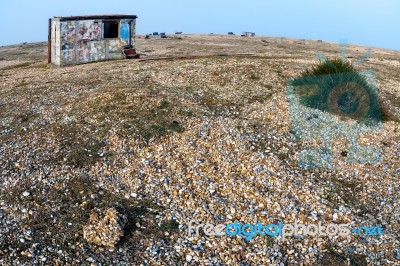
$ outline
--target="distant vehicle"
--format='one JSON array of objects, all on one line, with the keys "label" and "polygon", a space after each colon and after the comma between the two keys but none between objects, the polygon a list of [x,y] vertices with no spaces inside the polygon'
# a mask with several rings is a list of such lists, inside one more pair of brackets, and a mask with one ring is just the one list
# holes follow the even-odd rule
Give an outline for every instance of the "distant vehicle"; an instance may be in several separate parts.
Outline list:
[{"label": "distant vehicle", "polygon": [[228,32],[228,35],[236,35],[232,32]]},{"label": "distant vehicle", "polygon": [[164,33],[160,33],[160,37],[163,38],[167,38],[166,34]]},{"label": "distant vehicle", "polygon": [[158,32],[153,32],[154,37],[155,36],[158,36],[159,35]]},{"label": "distant vehicle", "polygon": [[175,32],[175,34],[182,34],[182,32]]}]

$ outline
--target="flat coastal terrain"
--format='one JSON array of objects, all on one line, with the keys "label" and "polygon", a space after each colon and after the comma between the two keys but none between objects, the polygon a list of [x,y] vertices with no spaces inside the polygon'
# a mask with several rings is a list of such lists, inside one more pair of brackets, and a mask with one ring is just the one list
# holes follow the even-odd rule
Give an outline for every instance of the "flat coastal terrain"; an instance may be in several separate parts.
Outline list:
[{"label": "flat coastal terrain", "polygon": [[[341,57],[339,44],[283,38],[180,34],[164,39],[137,37],[137,49],[141,59],[108,61],[60,68],[47,63],[47,43],[31,43],[0,47],[0,265],[332,265],[400,265],[400,52],[373,48],[371,56],[359,64],[359,69],[373,69],[376,73],[383,116],[380,131],[359,136],[359,143],[381,149],[382,161],[377,164],[351,164],[346,161],[347,138],[337,137],[332,147],[334,157],[332,169],[302,169],[297,162],[299,153],[321,144],[319,140],[297,140],[293,133],[286,89],[287,82],[318,62],[316,54],[321,53],[328,57]],[[383,229],[382,237],[352,234],[348,237],[310,236],[272,237],[259,235],[246,242],[242,237],[195,235],[188,236],[188,227],[191,220],[204,224],[255,223],[350,224],[350,228],[379,226]],[[348,45],[346,59],[354,63],[367,51],[367,47]]]}]

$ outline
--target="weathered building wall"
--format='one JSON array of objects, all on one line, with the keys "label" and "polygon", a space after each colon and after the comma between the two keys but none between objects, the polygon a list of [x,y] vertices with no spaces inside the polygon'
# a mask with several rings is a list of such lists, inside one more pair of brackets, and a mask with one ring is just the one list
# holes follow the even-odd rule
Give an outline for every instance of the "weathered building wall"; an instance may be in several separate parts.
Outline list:
[{"label": "weathered building wall", "polygon": [[70,21],[60,22],[61,40],[61,60],[63,64],[80,63],[84,63],[92,61],[101,60],[105,59],[105,53],[106,51],[104,43],[101,39],[101,26],[102,22],[100,21],[88,20],[90,21]]},{"label": "weathered building wall", "polygon": [[126,58],[122,51],[129,43],[129,38],[131,35],[131,45],[135,47],[135,34],[136,26],[135,20],[129,19],[115,19],[111,21],[119,21],[118,38],[104,38],[104,20],[100,19],[91,19],[88,20],[52,21],[52,41],[51,39],[52,50],[51,54],[53,63],[61,66],[65,65],[78,64],[102,60],[113,59],[119,59]]},{"label": "weathered building wall", "polygon": [[57,21],[52,21],[51,24],[51,53],[52,63],[57,64],[55,65],[60,65],[60,30],[58,29],[58,25]]}]

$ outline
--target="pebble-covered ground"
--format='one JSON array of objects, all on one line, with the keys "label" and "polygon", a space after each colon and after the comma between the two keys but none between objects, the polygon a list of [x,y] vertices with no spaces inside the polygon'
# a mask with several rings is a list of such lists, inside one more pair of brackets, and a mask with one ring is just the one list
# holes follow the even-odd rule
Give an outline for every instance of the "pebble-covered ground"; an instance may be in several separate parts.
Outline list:
[{"label": "pebble-covered ground", "polygon": [[[120,60],[60,68],[46,64],[46,43],[0,47],[0,265],[400,265],[400,123],[400,52],[372,48],[373,56],[361,64],[361,68],[374,69],[377,73],[380,99],[384,116],[382,128],[376,132],[361,135],[358,142],[381,149],[382,161],[378,164],[350,164],[346,162],[346,138],[336,138],[332,148],[334,156],[332,169],[303,169],[298,166],[299,152],[320,146],[320,140],[297,140],[292,129],[286,86],[289,79],[297,77],[301,71],[318,62],[315,55],[320,51],[328,56],[340,56],[339,45],[306,40],[294,40],[281,38],[198,35],[177,35],[167,39],[138,39],[138,50],[142,55],[141,60]],[[351,228],[377,226],[383,229],[383,236],[303,236],[281,237],[257,236],[248,241],[240,237],[195,235],[188,236],[188,227],[191,220],[204,224],[255,223],[349,224]],[[366,47],[348,46],[348,60],[355,61],[366,51]],[[310,109],[311,118],[324,117],[319,111]]]}]

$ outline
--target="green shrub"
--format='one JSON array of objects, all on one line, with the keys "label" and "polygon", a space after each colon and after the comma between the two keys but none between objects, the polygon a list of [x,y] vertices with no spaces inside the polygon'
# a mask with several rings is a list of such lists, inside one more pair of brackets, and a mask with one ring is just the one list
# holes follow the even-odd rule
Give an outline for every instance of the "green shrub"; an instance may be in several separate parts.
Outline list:
[{"label": "green shrub", "polygon": [[335,58],[331,59],[327,58],[326,60],[321,62],[315,66],[314,65],[311,69],[307,69],[301,73],[301,77],[305,77],[318,76],[331,74],[340,73],[352,72],[356,72],[356,70],[353,65],[349,62],[346,62],[339,58]]},{"label": "green shrub", "polygon": [[293,80],[291,85],[295,86],[295,92],[300,98],[300,103],[306,106],[328,112],[342,117],[354,119],[360,122],[368,124],[374,122],[379,122],[381,119],[380,105],[376,89],[372,85],[368,83],[367,79],[359,72],[355,68],[351,63],[336,58],[332,59],[328,58],[315,66],[302,72],[300,77]]}]

